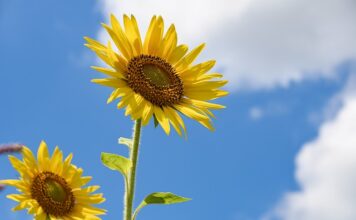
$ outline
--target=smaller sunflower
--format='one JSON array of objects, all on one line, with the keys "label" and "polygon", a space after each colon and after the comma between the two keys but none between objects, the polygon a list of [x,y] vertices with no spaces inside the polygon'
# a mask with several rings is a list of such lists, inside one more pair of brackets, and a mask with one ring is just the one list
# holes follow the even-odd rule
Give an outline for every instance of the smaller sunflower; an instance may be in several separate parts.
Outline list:
[{"label": "smaller sunflower", "polygon": [[14,168],[19,172],[21,178],[14,180],[1,180],[0,184],[4,184],[16,187],[21,194],[11,194],[6,197],[20,203],[12,211],[16,211],[24,209],[28,209],[28,213],[34,215],[35,220],[59,219],[64,220],[83,219],[98,220],[102,219],[96,215],[103,215],[106,211],[102,209],[91,206],[105,201],[102,194],[93,194],[100,186],[92,186],[84,187],[92,178],[88,176],[82,177],[83,170],[71,164],[72,154],[68,155],[63,162],[63,153],[56,147],[52,156],[49,155],[48,148],[45,142],[42,141],[39,147],[36,160],[33,154],[29,148],[23,147],[22,151],[23,157],[22,161],[13,156],[9,156],[9,159]]}]

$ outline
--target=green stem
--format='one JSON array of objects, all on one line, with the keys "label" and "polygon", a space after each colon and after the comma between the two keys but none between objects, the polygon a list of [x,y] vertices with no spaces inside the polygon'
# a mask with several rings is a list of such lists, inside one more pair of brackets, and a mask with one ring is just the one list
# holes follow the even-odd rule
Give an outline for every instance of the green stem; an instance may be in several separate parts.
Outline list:
[{"label": "green stem", "polygon": [[132,148],[130,152],[130,160],[132,164],[129,175],[126,189],[125,204],[125,220],[132,220],[133,205],[135,188],[136,172],[138,158],[139,146],[141,130],[141,119],[139,119],[135,121],[135,123],[133,131],[133,144]]}]

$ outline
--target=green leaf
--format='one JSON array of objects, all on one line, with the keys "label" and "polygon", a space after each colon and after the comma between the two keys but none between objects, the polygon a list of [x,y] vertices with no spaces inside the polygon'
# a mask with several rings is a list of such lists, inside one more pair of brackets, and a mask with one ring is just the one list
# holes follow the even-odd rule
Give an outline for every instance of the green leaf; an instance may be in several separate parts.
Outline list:
[{"label": "green leaf", "polygon": [[127,178],[131,164],[130,160],[125,157],[119,155],[108,153],[102,152],[101,155],[101,160],[104,165],[110,169],[118,171],[121,173]]},{"label": "green leaf", "polygon": [[120,144],[126,145],[128,148],[132,149],[133,144],[133,140],[128,138],[120,137],[118,141],[119,145]]},{"label": "green leaf", "polygon": [[189,201],[192,199],[188,198],[182,197],[169,192],[156,192],[147,196],[141,203],[137,208],[134,213],[133,220],[135,220],[136,217],[139,211],[144,207],[151,204],[166,204],[164,205],[180,203]]},{"label": "green leaf", "polygon": [[147,204],[172,204],[184,202],[191,200],[191,199],[179,196],[169,192],[156,192],[149,195],[145,198],[143,202]]},{"label": "green leaf", "polygon": [[159,125],[159,123],[155,115],[153,115],[154,117],[153,116],[154,120],[154,124],[155,128]]}]

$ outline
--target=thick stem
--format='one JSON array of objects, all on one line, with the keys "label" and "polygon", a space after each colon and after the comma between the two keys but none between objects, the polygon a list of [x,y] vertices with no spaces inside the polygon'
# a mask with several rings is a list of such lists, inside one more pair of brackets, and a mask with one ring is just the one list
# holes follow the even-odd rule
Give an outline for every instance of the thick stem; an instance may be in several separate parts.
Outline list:
[{"label": "thick stem", "polygon": [[134,196],[135,189],[136,171],[138,158],[139,146],[141,130],[141,119],[137,119],[135,123],[133,133],[133,145],[130,154],[130,160],[132,164],[129,175],[127,183],[125,200],[125,220],[132,220],[132,215]]}]

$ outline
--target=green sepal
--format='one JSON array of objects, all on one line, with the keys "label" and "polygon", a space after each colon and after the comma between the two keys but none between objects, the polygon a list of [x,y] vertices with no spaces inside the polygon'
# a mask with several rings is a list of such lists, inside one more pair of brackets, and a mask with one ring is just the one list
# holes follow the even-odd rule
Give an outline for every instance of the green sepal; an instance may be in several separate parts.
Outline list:
[{"label": "green sepal", "polygon": [[131,165],[131,163],[129,159],[120,155],[113,154],[109,153],[102,152],[101,155],[101,160],[104,165],[109,168],[109,169],[119,171],[127,180],[128,175]]},{"label": "green sepal", "polygon": [[133,140],[128,138],[121,137],[118,139],[118,143],[124,145],[125,145],[130,149],[132,149],[133,144]]},{"label": "green sepal", "polygon": [[155,115],[153,115],[154,120],[154,124],[155,128],[159,125],[159,123]]},{"label": "green sepal", "polygon": [[156,193],[152,193],[146,197],[136,209],[134,213],[133,220],[135,220],[138,213],[142,208],[148,205],[153,204],[164,204],[166,205],[180,203],[190,201],[191,199],[176,195],[172,193],[168,192],[154,192]]}]

